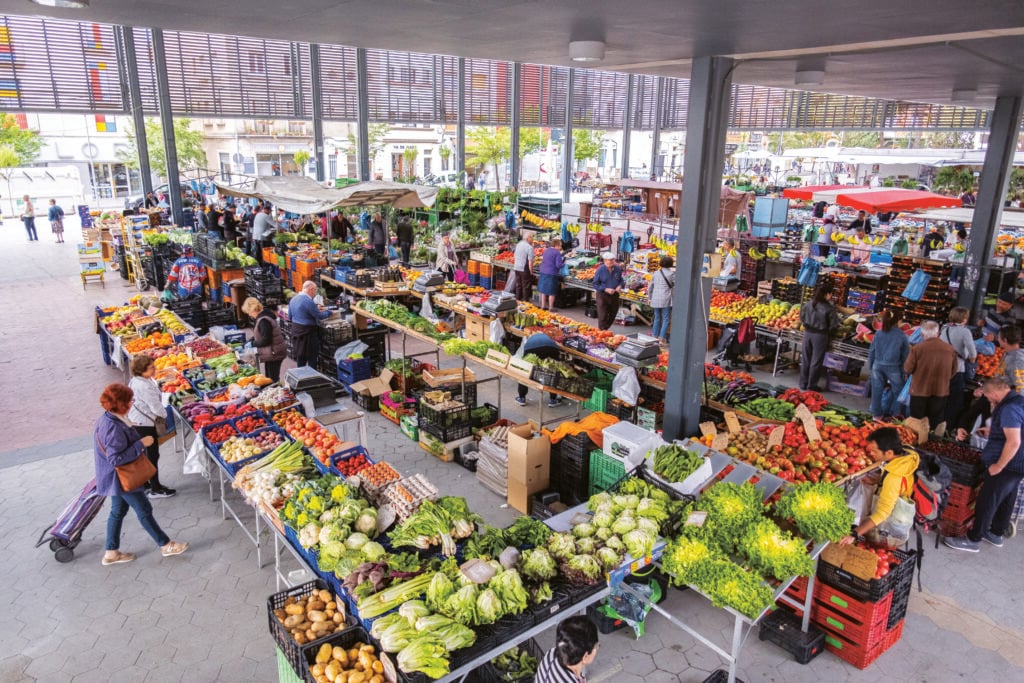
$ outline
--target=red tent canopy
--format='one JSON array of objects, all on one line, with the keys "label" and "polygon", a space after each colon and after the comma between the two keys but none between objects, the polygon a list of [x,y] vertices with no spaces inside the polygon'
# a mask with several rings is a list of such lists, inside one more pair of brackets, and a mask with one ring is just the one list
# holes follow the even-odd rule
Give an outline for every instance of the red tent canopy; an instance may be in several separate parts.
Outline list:
[{"label": "red tent canopy", "polygon": [[847,189],[861,189],[852,186],[844,185],[817,185],[784,189],[782,197],[787,198],[805,201],[810,201],[815,192],[823,191]]},{"label": "red tent canopy", "polygon": [[870,213],[891,212],[895,213],[919,209],[951,207],[958,207],[963,204],[959,198],[922,191],[903,189],[880,189],[868,192],[839,193],[836,197],[836,204],[858,210],[864,210]]}]

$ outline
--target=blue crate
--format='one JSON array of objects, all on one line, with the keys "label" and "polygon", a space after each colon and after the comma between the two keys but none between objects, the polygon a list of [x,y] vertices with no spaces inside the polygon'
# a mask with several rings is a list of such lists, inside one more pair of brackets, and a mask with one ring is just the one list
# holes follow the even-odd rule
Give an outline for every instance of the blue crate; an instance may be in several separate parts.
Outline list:
[{"label": "blue crate", "polygon": [[[334,272],[334,279],[335,279],[341,282],[345,282],[345,278],[347,273],[351,270],[352,267],[346,266],[336,265]],[[351,259],[349,258],[349,263],[351,263]]]},{"label": "blue crate", "polygon": [[330,465],[329,472],[335,475],[341,476],[340,472],[337,468],[337,464],[344,460],[361,455],[363,456],[370,465],[377,464],[369,455],[365,448],[361,446],[355,446],[355,447],[336,453],[329,458]]},{"label": "blue crate", "polygon": [[362,358],[360,359],[347,359],[343,360],[338,363],[338,379],[346,386],[358,381],[369,379],[372,375],[372,364],[369,358]]},{"label": "blue crate", "polygon": [[892,265],[893,261],[892,255],[890,254],[873,251],[871,252],[869,262],[872,264],[879,264]]},{"label": "blue crate", "polygon": [[472,286],[478,286],[480,281],[480,277],[478,273],[469,273],[468,276],[469,284]]},{"label": "blue crate", "polygon": [[485,289],[492,289],[493,279],[494,278],[490,277],[480,276],[479,281],[479,286]]}]

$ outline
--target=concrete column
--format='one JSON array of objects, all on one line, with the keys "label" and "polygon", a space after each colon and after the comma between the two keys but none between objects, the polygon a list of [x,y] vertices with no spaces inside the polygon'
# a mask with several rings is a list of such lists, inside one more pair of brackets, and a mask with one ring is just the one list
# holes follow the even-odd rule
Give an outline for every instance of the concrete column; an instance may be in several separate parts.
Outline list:
[{"label": "concrete column", "polygon": [[465,123],[466,119],[465,104],[466,95],[465,90],[465,58],[458,58],[457,110],[458,108],[456,139],[456,155],[455,162],[457,171],[464,173],[466,169],[466,154],[465,150],[466,140],[466,132]]},{"label": "concrete column", "polygon": [[510,171],[509,185],[518,189],[520,178],[520,116],[521,94],[521,73],[522,65],[516,61],[513,65],[512,84],[512,99],[510,147]]},{"label": "concrete column", "polygon": [[976,320],[981,307],[988,281],[988,266],[990,262],[1003,208],[1003,200],[1008,188],[1021,121],[1023,99],[1019,96],[1004,96],[997,98],[991,119],[991,128],[979,185],[970,233],[969,248],[965,256],[965,271],[962,278],[957,302],[973,312],[972,320]]},{"label": "concrete column", "polygon": [[139,162],[139,171],[143,187],[143,196],[147,195],[153,191],[153,187],[147,139],[145,133],[145,117],[143,111],[133,27],[117,27],[117,31],[123,51],[126,81],[129,93],[129,102]]},{"label": "concrete column", "polygon": [[660,139],[662,120],[662,104],[664,89],[664,77],[658,77],[656,86],[654,126],[653,130],[651,160],[650,167],[652,175],[658,172],[656,164],[659,156],[660,146]]},{"label": "concrete column", "polygon": [[371,180],[370,171],[371,165],[369,155],[369,140],[367,66],[367,54],[365,48],[357,48],[356,53],[357,83],[357,131],[358,153],[359,179],[363,181]]},{"label": "concrete column", "polygon": [[[703,254],[714,249],[717,229],[732,72],[734,60],[722,57],[701,57],[693,60],[692,65],[680,217],[680,236],[671,320],[670,362],[668,370],[664,422],[664,436],[667,441],[698,433],[703,384],[703,367],[706,354],[706,318],[710,305],[711,282],[701,278]],[[682,239],[692,234],[693,239]]]},{"label": "concrete column", "polygon": [[326,166],[323,124],[323,107],[320,53],[318,44],[310,44],[310,72],[312,99],[312,117],[314,152],[317,174],[317,180],[323,182],[326,178]]},{"label": "concrete column", "polygon": [[621,149],[621,166],[620,177],[625,178],[629,178],[630,149],[632,126],[632,116],[633,102],[635,95],[636,76],[629,74],[626,94],[624,124],[623,129],[623,141]]},{"label": "concrete column", "polygon": [[163,137],[164,141],[169,200],[173,222],[181,227],[184,222],[175,136],[173,125],[174,120],[171,104],[165,48],[162,29],[153,28],[151,32],[151,37],[157,87],[157,96]]},{"label": "concrete column", "polygon": [[572,110],[573,98],[573,92],[576,76],[576,70],[570,67],[566,99],[566,122],[563,151],[563,165],[561,182],[563,194],[563,202],[568,203],[570,199],[570,193],[571,187],[570,178],[573,171],[573,114]]}]

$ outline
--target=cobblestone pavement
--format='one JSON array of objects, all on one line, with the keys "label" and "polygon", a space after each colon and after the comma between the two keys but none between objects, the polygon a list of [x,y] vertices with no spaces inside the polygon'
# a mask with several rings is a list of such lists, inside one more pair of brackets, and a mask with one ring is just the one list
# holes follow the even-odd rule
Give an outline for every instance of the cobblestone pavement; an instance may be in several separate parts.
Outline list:
[{"label": "cobblestone pavement", "polygon": [[[86,532],[71,564],[57,564],[47,548],[33,548],[38,535],[93,473],[87,434],[98,410],[95,398],[104,384],[119,379],[119,372],[102,366],[92,324],[92,306],[122,301],[133,293],[114,273],[104,288],[81,289],[74,257],[75,229],[69,226],[67,245],[24,243],[20,224],[8,220],[0,235],[8,266],[0,276],[5,323],[0,330],[0,356],[5,381],[0,406],[6,418],[7,439],[0,456],[0,566],[5,576],[0,598],[10,617],[0,622],[0,681],[273,681],[277,677],[273,642],[266,630],[266,598],[277,589],[265,538],[263,568],[257,566],[256,549],[232,519],[224,520],[202,477],[181,475],[182,455],[165,443],[161,477],[180,492],[175,498],[153,501],[157,519],[173,538],[190,541],[190,551],[179,557],[161,558],[132,515],[125,521],[122,548],[140,554],[135,563],[101,567],[106,508]],[[935,548],[927,537],[922,591],[912,593],[903,639],[866,671],[859,671],[827,652],[803,667],[775,646],[748,635],[740,660],[739,676],[749,682],[1024,680],[1024,628],[1017,568],[1024,560],[1024,542],[1011,538],[1001,550],[986,545],[977,556]],[[623,631],[603,636],[600,655],[590,671],[591,682],[700,681],[724,663],[713,651],[653,612],[639,642]],[[490,524],[506,524],[516,515],[461,467],[429,457],[378,414],[367,417],[369,452],[395,464],[402,472],[424,472],[443,492],[465,495]],[[733,626],[728,616],[691,591],[671,590],[664,607],[723,647],[730,641]],[[529,415],[513,404],[514,384],[504,382],[503,413],[519,420]],[[498,401],[492,386],[482,388],[482,400]],[[537,639],[545,649],[553,644],[552,630]],[[287,554],[282,561],[285,572],[298,566]],[[535,415],[538,396],[531,394],[530,414]]]}]

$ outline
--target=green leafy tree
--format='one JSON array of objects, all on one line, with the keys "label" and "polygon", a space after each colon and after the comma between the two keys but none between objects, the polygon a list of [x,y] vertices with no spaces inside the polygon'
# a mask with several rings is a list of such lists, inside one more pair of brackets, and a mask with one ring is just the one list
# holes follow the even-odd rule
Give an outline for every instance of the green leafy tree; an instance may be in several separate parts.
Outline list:
[{"label": "green leafy tree", "polygon": [[414,179],[416,174],[415,171],[415,163],[418,156],[418,149],[414,147],[410,147],[403,151],[403,159],[406,173],[405,174],[407,178]]},{"label": "green leafy tree", "polygon": [[598,158],[602,147],[603,133],[600,131],[585,129],[575,129],[573,132],[573,158],[578,162],[586,161]]},{"label": "green leafy tree", "polygon": [[944,131],[926,134],[922,141],[922,146],[929,148],[952,149],[972,149],[974,146],[974,138],[975,136],[973,131]]},{"label": "green leafy tree", "polygon": [[441,145],[439,148],[439,155],[442,161],[442,170],[446,172],[449,168],[449,160],[452,153],[452,149],[446,145]]},{"label": "green leafy tree", "polygon": [[[373,162],[377,155],[384,150],[385,146],[384,140],[390,131],[390,126],[385,123],[368,124],[368,137],[369,164],[372,177],[373,169]],[[341,150],[346,156],[358,158],[358,152],[359,148],[358,137],[355,131],[350,131],[346,137],[347,143]]]},{"label": "green leafy tree", "polygon": [[934,180],[933,188],[936,192],[959,195],[968,190],[974,185],[975,179],[972,171],[968,168],[964,166],[943,166],[936,174]]},{"label": "green leafy tree", "polygon": [[467,166],[475,167],[479,170],[493,164],[497,189],[500,190],[499,166],[510,157],[510,135],[509,130],[491,127],[474,127],[466,131],[466,160]]},{"label": "green leafy tree", "polygon": [[37,158],[44,143],[38,132],[21,128],[12,114],[4,113],[0,122],[0,145],[9,145],[18,156],[18,162],[10,167],[26,166],[30,164]]},{"label": "green leafy tree", "polygon": [[12,169],[19,167],[21,163],[20,157],[15,147],[8,143],[2,143],[0,147],[0,174],[6,182],[6,196],[8,200],[9,208],[11,215],[15,215],[14,197],[12,196],[11,183]]},{"label": "green leafy tree", "polygon": [[[203,132],[191,129],[191,120],[187,118],[176,118],[173,125],[179,172],[207,167],[207,158],[203,146],[204,137]],[[161,124],[157,118],[146,118],[145,123],[145,135],[149,155],[150,169],[159,176],[167,177],[166,155]],[[128,150],[119,150],[118,158],[130,168],[139,169],[140,165],[136,140],[136,133],[130,123],[126,130],[130,144]]]},{"label": "green leafy tree", "polygon": [[305,175],[308,164],[311,158],[310,152],[306,150],[300,150],[294,153],[293,158],[299,170],[300,175]]}]

